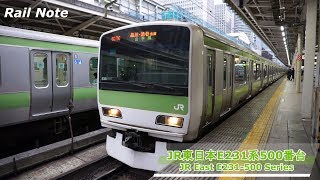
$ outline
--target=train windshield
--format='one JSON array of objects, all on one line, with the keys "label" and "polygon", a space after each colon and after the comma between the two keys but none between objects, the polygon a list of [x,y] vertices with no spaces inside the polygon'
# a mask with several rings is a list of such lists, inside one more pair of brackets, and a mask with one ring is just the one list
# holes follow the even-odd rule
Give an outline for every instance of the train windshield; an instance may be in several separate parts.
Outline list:
[{"label": "train windshield", "polygon": [[175,95],[188,96],[188,77],[189,61],[190,31],[188,27],[157,25],[151,26],[144,26],[131,28],[118,31],[104,35],[101,39],[100,54],[99,88],[104,89],[122,91],[140,92]]}]

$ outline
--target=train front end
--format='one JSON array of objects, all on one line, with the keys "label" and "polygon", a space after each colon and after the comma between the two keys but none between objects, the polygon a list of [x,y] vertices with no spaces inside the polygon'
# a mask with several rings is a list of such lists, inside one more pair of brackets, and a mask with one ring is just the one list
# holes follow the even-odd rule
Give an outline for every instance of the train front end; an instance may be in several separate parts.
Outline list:
[{"label": "train front end", "polygon": [[113,133],[107,137],[107,153],[111,156],[133,167],[137,168],[153,170],[159,170],[163,167],[158,162],[160,156],[165,156],[167,149],[165,140],[170,140],[182,142],[188,131],[190,116],[190,81],[191,31],[192,29],[182,22],[180,26],[168,24],[164,22],[156,23],[144,23],[137,25],[131,25],[119,28],[108,32],[102,35],[100,39],[101,46],[100,47],[98,86],[98,101],[101,123],[103,127],[107,127],[112,129]]}]

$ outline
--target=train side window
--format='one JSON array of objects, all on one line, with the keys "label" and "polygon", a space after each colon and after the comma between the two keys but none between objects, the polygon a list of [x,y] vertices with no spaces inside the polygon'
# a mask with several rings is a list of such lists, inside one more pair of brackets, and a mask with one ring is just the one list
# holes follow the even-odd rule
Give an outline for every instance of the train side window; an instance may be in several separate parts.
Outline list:
[{"label": "train side window", "polygon": [[226,57],[224,57],[223,68],[223,89],[227,89],[226,88],[227,83],[226,85],[227,76],[227,61]]},{"label": "train side window", "polygon": [[272,67],[272,74],[274,77],[274,67]]},{"label": "train side window", "polygon": [[274,74],[274,67],[271,67],[271,73],[273,77]]},{"label": "train side window", "polygon": [[2,77],[1,64],[1,55],[0,57],[0,88],[2,85]]},{"label": "train side window", "polygon": [[67,68],[67,55],[63,54],[57,54],[56,57],[56,82],[57,86],[66,86],[68,85]]},{"label": "train side window", "polygon": [[253,63],[253,79],[256,80],[257,78],[257,70],[256,67],[257,69],[256,63]]},{"label": "train side window", "polygon": [[267,75],[267,65],[265,65],[264,68],[264,76],[266,79]]},{"label": "train side window", "polygon": [[89,61],[89,80],[92,85],[96,85],[97,83],[97,74],[98,58],[96,57],[92,57]]},{"label": "train side window", "polygon": [[[233,62],[234,65],[234,62],[232,60],[230,63],[231,64],[230,67],[230,74],[229,78],[230,76],[229,81],[229,87],[232,87],[233,81],[233,73],[231,67],[232,69],[232,62]],[[229,56],[230,58],[229,59],[233,60],[234,59],[234,56],[233,55]]]},{"label": "train side window", "polygon": [[48,82],[47,65],[47,54],[43,53],[36,53],[33,55],[34,73],[34,83],[35,87],[39,88],[48,86]]},{"label": "train side window", "polygon": [[260,78],[262,78],[263,79],[265,75],[264,74],[264,63],[261,63],[260,66]]},{"label": "train side window", "polygon": [[212,86],[212,55],[210,54],[207,55],[208,70],[208,85],[211,86]]},{"label": "train side window", "polygon": [[270,66],[269,69],[269,74],[271,78],[273,74],[272,70],[272,66]]},{"label": "train side window", "polygon": [[[251,81],[250,80],[251,72],[252,70],[250,64],[250,60],[249,60],[246,62],[247,72],[248,70],[247,75],[247,82]],[[252,61],[251,62],[252,64]]]},{"label": "train side window", "polygon": [[260,64],[256,63],[256,75],[255,79],[258,80],[260,79],[261,73]]},{"label": "train side window", "polygon": [[246,61],[244,60],[240,60],[240,58],[239,57],[235,57],[235,68],[234,66],[235,72],[235,84],[244,84],[246,83],[247,75],[247,70]]}]

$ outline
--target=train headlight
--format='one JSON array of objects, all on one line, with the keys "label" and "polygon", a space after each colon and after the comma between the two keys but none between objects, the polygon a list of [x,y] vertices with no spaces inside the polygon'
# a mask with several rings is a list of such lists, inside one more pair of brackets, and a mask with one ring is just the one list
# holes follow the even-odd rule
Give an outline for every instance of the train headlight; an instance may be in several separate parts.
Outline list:
[{"label": "train headlight", "polygon": [[171,116],[159,115],[156,119],[156,124],[163,125],[171,126],[173,127],[177,127],[181,128],[183,124],[183,120],[185,120],[181,117],[177,117]]},{"label": "train headlight", "polygon": [[122,114],[120,110],[114,108],[110,108],[104,107],[102,108],[103,114],[103,115],[111,117],[120,118],[122,118]]}]

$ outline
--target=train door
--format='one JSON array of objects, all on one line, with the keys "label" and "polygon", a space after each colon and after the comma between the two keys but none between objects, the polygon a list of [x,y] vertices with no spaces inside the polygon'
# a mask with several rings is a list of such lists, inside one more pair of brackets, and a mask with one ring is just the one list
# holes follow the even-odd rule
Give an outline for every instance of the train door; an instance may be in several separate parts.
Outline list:
[{"label": "train door", "polygon": [[215,94],[215,53],[213,50],[207,49],[207,55],[206,59],[207,63],[207,104],[206,117],[206,121],[204,125],[205,126],[213,122],[214,118],[214,112]]},{"label": "train door", "polygon": [[30,54],[30,58],[31,64],[30,68],[31,76],[31,116],[35,118],[41,116],[49,116],[53,113],[64,113],[68,112],[68,105],[71,98],[71,82],[70,84],[71,76],[71,69],[70,54],[63,52],[55,52],[39,50],[32,50]]},{"label": "train door", "polygon": [[231,108],[232,104],[233,84],[233,65],[234,65],[233,61],[234,59],[232,55],[224,54],[223,71],[223,84],[222,101],[222,106],[221,115],[223,115],[228,112]]}]

